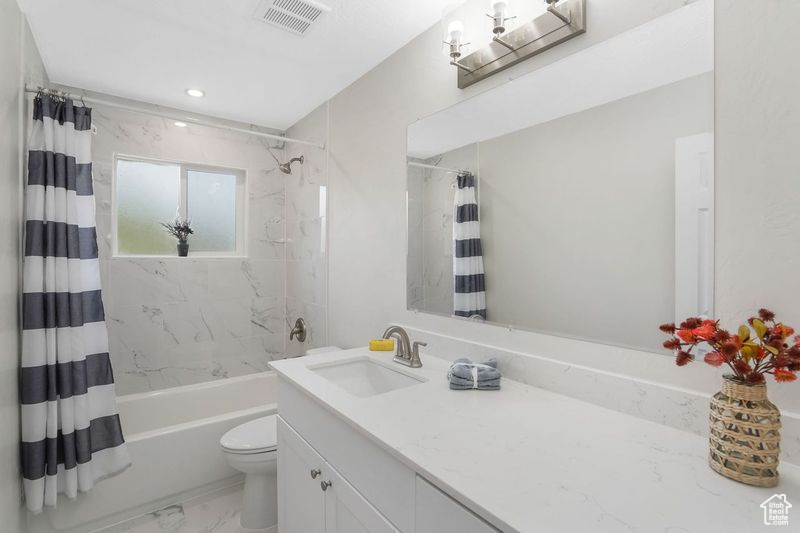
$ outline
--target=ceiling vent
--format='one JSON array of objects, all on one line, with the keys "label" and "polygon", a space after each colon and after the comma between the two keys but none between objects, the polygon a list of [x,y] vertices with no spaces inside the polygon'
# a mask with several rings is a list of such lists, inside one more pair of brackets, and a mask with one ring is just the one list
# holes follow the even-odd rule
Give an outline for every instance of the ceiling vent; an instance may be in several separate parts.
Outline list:
[{"label": "ceiling vent", "polygon": [[314,0],[261,0],[255,13],[255,18],[299,35],[304,35],[323,14],[330,11],[329,7]]}]

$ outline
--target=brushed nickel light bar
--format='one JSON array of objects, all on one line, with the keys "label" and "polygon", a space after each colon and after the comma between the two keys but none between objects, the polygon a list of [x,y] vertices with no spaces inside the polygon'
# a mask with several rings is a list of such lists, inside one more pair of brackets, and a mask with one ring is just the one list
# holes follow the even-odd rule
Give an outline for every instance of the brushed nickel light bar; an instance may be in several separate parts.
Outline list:
[{"label": "brushed nickel light bar", "polygon": [[543,0],[548,4],[547,11],[530,22],[510,31],[506,32],[506,22],[514,17],[508,17],[506,11],[508,5],[504,1],[492,2],[493,13],[486,15],[493,20],[493,39],[488,45],[464,57],[461,49],[468,44],[461,41],[464,31],[463,24],[457,21],[452,22],[448,29],[448,46],[452,65],[458,68],[458,87],[462,89],[586,32],[586,0]]}]

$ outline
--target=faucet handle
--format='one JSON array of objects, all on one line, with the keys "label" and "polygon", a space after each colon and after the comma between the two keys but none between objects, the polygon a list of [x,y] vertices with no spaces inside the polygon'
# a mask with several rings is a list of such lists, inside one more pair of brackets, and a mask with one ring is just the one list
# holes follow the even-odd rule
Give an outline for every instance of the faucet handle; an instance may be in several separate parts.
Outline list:
[{"label": "faucet handle", "polygon": [[412,352],[410,355],[410,366],[414,368],[418,368],[422,366],[419,354],[419,346],[427,346],[427,342],[413,342],[412,348]]}]

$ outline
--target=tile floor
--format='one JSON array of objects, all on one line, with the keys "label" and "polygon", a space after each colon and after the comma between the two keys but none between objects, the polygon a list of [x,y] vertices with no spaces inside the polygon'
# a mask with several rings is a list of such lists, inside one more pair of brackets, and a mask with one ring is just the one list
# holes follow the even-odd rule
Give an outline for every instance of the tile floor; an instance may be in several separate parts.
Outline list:
[{"label": "tile floor", "polygon": [[239,523],[243,484],[234,486],[147,514],[102,530],[97,533],[242,533]]}]

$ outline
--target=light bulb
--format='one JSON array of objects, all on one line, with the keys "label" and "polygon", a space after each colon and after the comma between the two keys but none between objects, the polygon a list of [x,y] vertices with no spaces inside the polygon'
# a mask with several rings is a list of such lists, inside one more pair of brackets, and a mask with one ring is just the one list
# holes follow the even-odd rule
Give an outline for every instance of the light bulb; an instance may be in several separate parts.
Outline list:
[{"label": "light bulb", "polygon": [[490,0],[490,7],[491,13],[494,18],[505,18],[507,9],[508,9],[508,4],[507,0]]},{"label": "light bulb", "polygon": [[187,123],[181,121],[177,121],[173,123],[176,127],[183,128],[187,127]]},{"label": "light bulb", "polygon": [[199,98],[201,98],[205,96],[205,92],[203,90],[192,88],[188,88],[190,89],[186,89],[186,94],[192,97]]},{"label": "light bulb", "polygon": [[448,35],[451,43],[456,42],[456,43],[460,42],[464,32],[464,26],[462,22],[457,20],[450,23],[448,27]]}]

